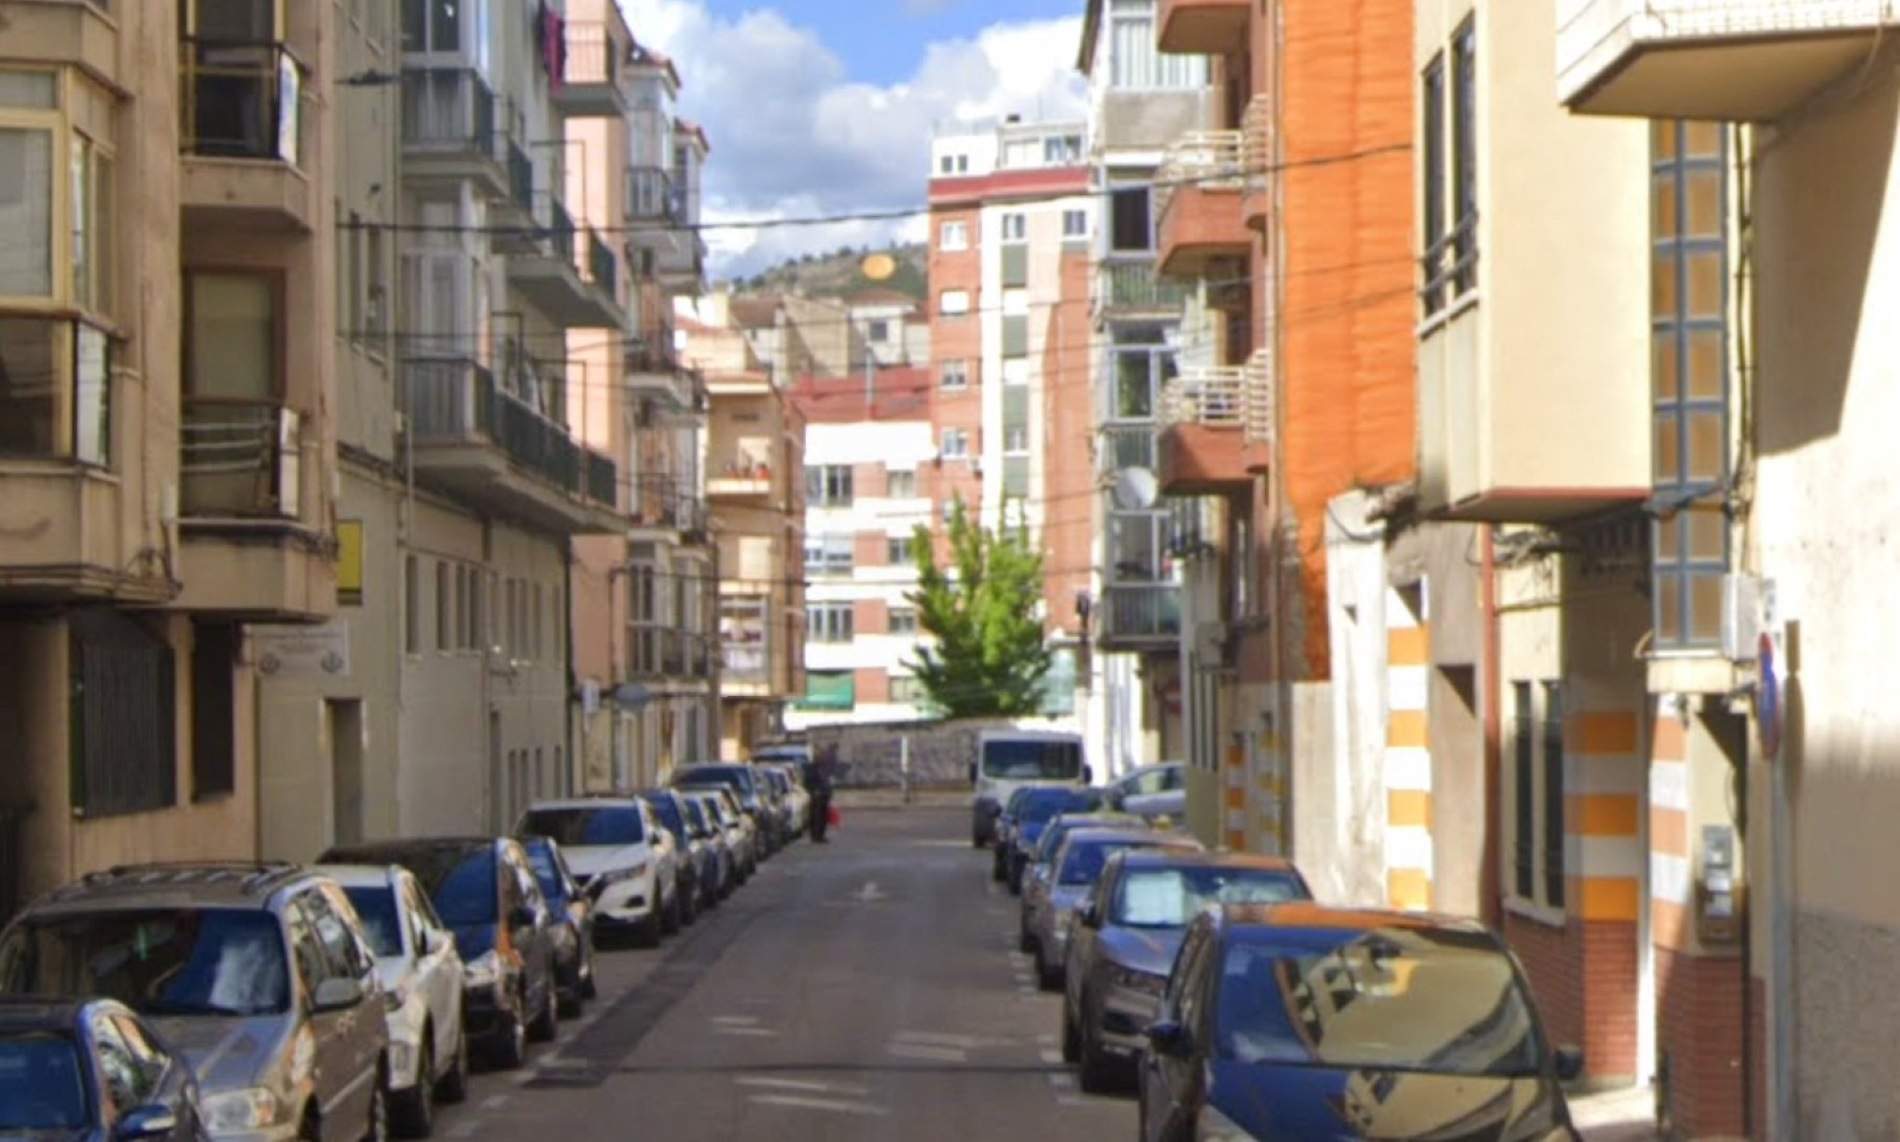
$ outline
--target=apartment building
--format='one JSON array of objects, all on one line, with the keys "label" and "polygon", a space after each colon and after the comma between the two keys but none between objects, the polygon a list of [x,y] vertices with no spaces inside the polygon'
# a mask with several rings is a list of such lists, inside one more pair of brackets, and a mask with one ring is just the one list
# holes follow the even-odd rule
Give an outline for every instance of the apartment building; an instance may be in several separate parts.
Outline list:
[{"label": "apartment building", "polygon": [[1093,504],[1092,649],[1090,689],[1103,697],[1103,766],[1111,775],[1150,761],[1184,757],[1180,662],[1181,588],[1172,514],[1192,505],[1158,495],[1156,451],[1164,387],[1177,375],[1189,285],[1157,272],[1154,226],[1155,177],[1169,147],[1206,121],[1212,107],[1205,56],[1160,54],[1156,46],[1154,0],[1092,0],[1086,11],[1076,67],[1089,81],[1088,155],[1102,219],[1092,242],[1093,448],[1099,490]]},{"label": "apartment building", "polygon": [[65,879],[121,860],[247,857],[258,840],[260,682],[277,661],[268,632],[302,631],[331,618],[339,603],[339,548],[351,545],[336,516],[338,386],[333,355],[333,194],[339,146],[331,96],[345,54],[332,6],[154,1],[138,5],[0,4],[0,165],[11,183],[0,212],[0,458],[0,645],[10,677],[0,697],[0,734],[9,744],[0,791],[0,916]]}]

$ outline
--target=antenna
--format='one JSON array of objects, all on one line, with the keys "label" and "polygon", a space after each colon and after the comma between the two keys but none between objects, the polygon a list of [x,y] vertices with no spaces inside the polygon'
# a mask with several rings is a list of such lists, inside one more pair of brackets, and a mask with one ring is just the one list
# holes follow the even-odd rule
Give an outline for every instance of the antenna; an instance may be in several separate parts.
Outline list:
[{"label": "antenna", "polygon": [[1117,508],[1126,511],[1146,510],[1153,507],[1158,495],[1158,481],[1153,473],[1142,467],[1131,467],[1117,472],[1110,492]]}]

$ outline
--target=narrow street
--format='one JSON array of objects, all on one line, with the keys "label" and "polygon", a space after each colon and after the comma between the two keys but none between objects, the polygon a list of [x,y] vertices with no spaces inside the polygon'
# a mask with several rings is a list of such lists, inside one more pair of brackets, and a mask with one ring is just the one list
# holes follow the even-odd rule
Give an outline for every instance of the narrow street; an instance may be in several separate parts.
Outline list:
[{"label": "narrow street", "polygon": [[1035,992],[1025,960],[1014,955],[1015,900],[989,884],[986,862],[968,846],[966,811],[930,808],[905,811],[853,810],[829,847],[800,843],[776,858],[727,904],[659,951],[607,951],[601,957],[602,995],[519,1074],[478,1074],[466,1105],[443,1109],[438,1137],[489,1139],[597,1137],[607,1124],[634,1121],[671,1139],[1097,1138],[1134,1129],[1132,1101],[1081,1096],[1055,1050],[1060,997]]}]

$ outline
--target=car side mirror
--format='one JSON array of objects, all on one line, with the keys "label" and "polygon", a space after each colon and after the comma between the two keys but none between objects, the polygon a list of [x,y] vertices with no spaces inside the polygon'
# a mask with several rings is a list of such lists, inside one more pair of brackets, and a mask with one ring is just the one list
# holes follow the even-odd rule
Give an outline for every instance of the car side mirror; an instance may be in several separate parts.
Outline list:
[{"label": "car side mirror", "polygon": [[450,945],[449,937],[443,932],[437,929],[429,929],[425,938],[425,947],[426,953],[432,955],[440,953]]},{"label": "car side mirror", "polygon": [[510,923],[513,928],[533,927],[537,921],[537,913],[531,905],[522,904],[515,907],[510,914]]},{"label": "car side mirror", "polygon": [[114,1139],[127,1140],[171,1137],[177,1130],[178,1124],[176,1114],[167,1106],[154,1104],[135,1108],[121,1118],[113,1134]]},{"label": "car side mirror", "polygon": [[350,978],[330,978],[322,981],[316,988],[312,1001],[313,1012],[321,1013],[349,1009],[359,1005],[365,1000],[365,991],[361,982]]},{"label": "car side mirror", "polygon": [[1580,1047],[1566,1045],[1555,1049],[1553,1059],[1554,1068],[1558,1079],[1567,1082],[1575,1080],[1582,1075],[1585,1063],[1584,1055]]},{"label": "car side mirror", "polygon": [[1151,1024],[1146,1031],[1146,1036],[1152,1050],[1158,1055],[1171,1058],[1183,1058],[1190,1054],[1193,1046],[1191,1034],[1185,1025],[1174,1019],[1166,1019]]},{"label": "car side mirror", "polygon": [[1086,928],[1093,929],[1099,929],[1102,925],[1102,917],[1099,907],[1091,901],[1081,908],[1078,919],[1081,925]]}]

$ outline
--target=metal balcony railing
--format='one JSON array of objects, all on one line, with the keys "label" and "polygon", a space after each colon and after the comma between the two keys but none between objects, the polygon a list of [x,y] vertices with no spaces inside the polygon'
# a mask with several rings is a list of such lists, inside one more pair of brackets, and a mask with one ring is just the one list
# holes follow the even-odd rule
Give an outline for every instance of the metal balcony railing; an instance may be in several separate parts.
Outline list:
[{"label": "metal balcony railing", "polygon": [[1112,584],[1104,588],[1101,632],[1103,637],[1111,639],[1162,639],[1178,636],[1181,628],[1181,592],[1177,585],[1170,583],[1152,584]]},{"label": "metal balcony railing", "polygon": [[1254,95],[1246,106],[1241,124],[1243,176],[1248,190],[1257,191],[1265,188],[1273,162],[1273,104],[1267,95]]},{"label": "metal balcony railing", "polygon": [[1188,132],[1169,147],[1157,172],[1155,181],[1156,217],[1163,216],[1178,190],[1189,188],[1208,190],[1237,190],[1242,187],[1246,170],[1244,132],[1237,129]]},{"label": "metal balcony railing", "polygon": [[532,160],[525,150],[514,140],[510,138],[507,142],[505,156],[510,194],[517,208],[525,212],[532,212],[534,195],[534,169]]},{"label": "metal balcony railing", "polygon": [[300,508],[302,461],[301,415],[275,401],[187,396],[183,399],[180,432],[181,508],[188,518],[297,518]]},{"label": "metal balcony railing", "polygon": [[490,443],[500,448],[511,460],[570,494],[583,496],[607,508],[618,506],[618,467],[611,458],[579,444],[559,417],[550,416],[523,398],[497,387],[493,372],[467,359],[421,360],[406,361],[403,372],[407,415],[413,440],[428,443]]},{"label": "metal balcony railing", "polygon": [[1275,433],[1277,396],[1275,390],[1272,351],[1263,347],[1252,354],[1245,366],[1244,403],[1244,418],[1243,427],[1246,440],[1250,442],[1272,442]]},{"label": "metal balcony railing", "polygon": [[563,68],[563,81],[568,84],[603,84],[611,86],[617,84],[619,75],[619,55],[607,25],[598,21],[568,21],[565,25],[565,60]]},{"label": "metal balcony railing", "polygon": [[1445,234],[1430,244],[1420,263],[1421,280],[1420,295],[1424,315],[1428,318],[1437,314],[1449,304],[1476,286],[1478,265],[1477,216],[1474,210],[1468,212]]},{"label": "metal balcony railing", "polygon": [[1100,430],[1099,458],[1101,472],[1106,475],[1130,468],[1143,468],[1152,470],[1156,465],[1155,444],[1156,428],[1150,424],[1135,425],[1107,425]]},{"label": "metal balcony railing", "polygon": [[586,478],[586,491],[588,498],[605,507],[614,508],[618,506],[617,464],[610,458],[590,448],[585,450]]},{"label": "metal balcony railing", "polygon": [[686,197],[682,188],[675,185],[668,171],[655,167],[634,166],[628,169],[626,213],[628,220],[642,220],[679,224],[686,219]]},{"label": "metal balcony railing", "polygon": [[181,151],[205,157],[273,160],[302,166],[304,139],[302,120],[307,71],[282,42],[185,37],[180,42],[180,99]]},{"label": "metal balcony railing", "polygon": [[618,261],[612,250],[593,227],[589,226],[585,230],[586,238],[587,266],[589,281],[610,296],[617,296],[617,273]]},{"label": "metal balcony railing", "polygon": [[1152,258],[1106,261],[1099,266],[1095,299],[1097,312],[1138,312],[1177,313],[1182,310],[1190,291],[1184,283],[1161,277]]},{"label": "metal balcony railing", "polygon": [[1246,417],[1246,369],[1242,366],[1201,366],[1187,369],[1167,383],[1163,393],[1163,420],[1170,425],[1197,425],[1209,427],[1242,428]]},{"label": "metal balcony railing", "polygon": [[404,67],[402,78],[402,135],[405,146],[494,157],[497,137],[496,97],[480,74],[469,68]]}]

